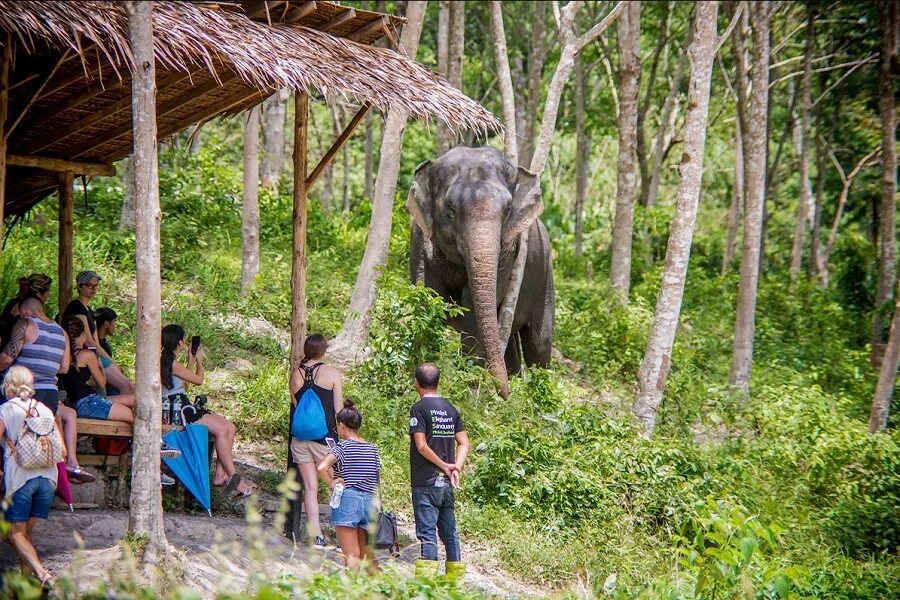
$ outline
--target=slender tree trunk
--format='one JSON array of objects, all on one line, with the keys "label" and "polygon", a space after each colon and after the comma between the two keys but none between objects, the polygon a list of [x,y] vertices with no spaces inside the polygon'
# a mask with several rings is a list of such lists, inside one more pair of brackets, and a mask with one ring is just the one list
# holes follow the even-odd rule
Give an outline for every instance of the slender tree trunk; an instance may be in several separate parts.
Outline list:
[{"label": "slender tree trunk", "polygon": [[631,265],[633,222],[636,176],[635,155],[640,64],[640,2],[629,2],[619,19],[618,30],[619,54],[620,107],[618,121],[618,137],[619,141],[616,210],[613,228],[610,282],[612,288],[619,292],[623,301],[627,302],[629,296]]},{"label": "slender tree trunk", "polygon": [[[741,124],[744,141],[745,171],[745,194],[744,227],[734,342],[729,382],[743,394],[748,396],[752,369],[756,299],[758,286],[764,201],[765,197],[765,168],[767,157],[767,137],[766,118],[768,101],[769,29],[769,3],[748,3],[747,7],[753,37],[752,58],[752,90],[749,94],[747,110]],[[739,96],[747,97],[745,81],[738,81]],[[736,43],[736,56],[743,54],[744,43]],[[741,38],[742,32],[736,32],[736,39]]]},{"label": "slender tree trunk", "polygon": [[515,164],[519,164],[516,119],[515,99],[511,73],[508,58],[507,47],[501,5],[499,1],[490,1],[491,19],[491,27],[497,73],[502,102],[504,129],[504,149],[506,157]]},{"label": "slender tree trunk", "polygon": [[[383,132],[379,168],[372,208],[371,222],[366,247],[342,330],[331,346],[330,355],[339,362],[348,363],[354,360],[366,344],[371,320],[371,311],[377,295],[377,279],[380,267],[386,263],[389,246],[393,205],[399,171],[402,142],[408,114],[405,110],[398,108],[388,113]],[[410,1],[407,8],[407,22],[402,31],[400,45],[406,55],[415,59],[424,18],[426,1]]]},{"label": "slender tree trunk", "polygon": [[366,117],[364,150],[365,149],[364,165],[365,171],[365,196],[371,202],[374,195],[374,119],[373,114],[374,110],[370,110]]},{"label": "slender tree trunk", "polygon": [[695,6],[695,36],[687,51],[690,56],[691,70],[685,125],[685,141],[680,169],[681,177],[676,198],[676,207],[670,231],[664,269],[652,327],[646,352],[640,367],[634,409],[646,436],[652,435],[670,367],[675,337],[679,319],[693,235],[698,209],[703,167],[713,58],[716,50],[716,23],[718,2],[701,2]]},{"label": "slender tree trunk", "polygon": [[897,291],[894,314],[884,355],[881,362],[878,379],[869,418],[868,430],[871,435],[884,429],[887,425],[894,389],[896,382],[898,366],[900,362],[900,290]]},{"label": "slender tree trunk", "polygon": [[521,132],[521,141],[519,151],[520,166],[531,165],[535,148],[535,129],[537,125],[538,112],[540,103],[542,74],[545,60],[544,31],[546,8],[547,3],[543,0],[538,0],[533,3],[534,11],[531,45],[528,58],[527,95],[525,110],[525,123],[524,128]]},{"label": "slender tree trunk", "polygon": [[[465,2],[454,1],[449,3],[449,35],[447,76],[448,82],[459,90],[463,90],[463,66],[465,34]],[[439,138],[437,155],[441,155],[454,146],[457,142],[457,136],[446,128],[442,128],[442,138]]]},{"label": "slender tree trunk", "polygon": [[801,89],[800,146],[800,162],[799,166],[800,190],[797,213],[791,257],[790,274],[791,279],[795,279],[799,274],[802,267],[802,261],[805,233],[808,221],[815,218],[812,208],[812,199],[810,177],[810,140],[812,103],[811,92],[812,64],[812,55],[814,51],[814,34],[815,8],[811,5],[808,10],[807,33]]},{"label": "slender tree trunk", "polygon": [[[162,515],[162,501],[159,480],[160,476],[161,394],[160,368],[161,294],[160,271],[160,226],[161,214],[159,200],[156,125],[156,82],[153,46],[152,3],[125,1],[124,6],[128,18],[130,43],[136,67],[132,75],[132,111],[134,150],[131,166],[130,189],[136,208],[136,233],[137,331],[135,362],[136,398],[134,409],[132,472],[128,531],[148,536],[151,547],[166,549],[167,545]],[[147,558],[153,560],[153,552]]]},{"label": "slender tree trunk", "polygon": [[261,182],[263,187],[270,188],[276,188],[282,173],[284,155],[284,145],[286,105],[290,90],[281,89],[264,102],[262,134],[263,148],[261,170]]},{"label": "slender tree trunk", "polygon": [[[872,339],[873,362],[877,362],[883,338],[883,307],[889,301],[895,278],[896,210],[896,172],[897,168],[896,145],[896,129],[895,86],[892,69],[897,69],[898,8],[895,2],[886,2],[882,4],[883,18],[883,36],[882,43],[879,104],[882,121],[882,190],[879,220],[879,264]],[[887,411],[885,407],[884,420],[886,421]],[[873,415],[875,410],[873,403]]]},{"label": "slender tree trunk", "polygon": [[[812,226],[809,265],[809,274],[813,279],[817,278],[822,267],[821,258],[821,213],[824,205],[825,179],[826,145],[819,140],[819,136],[816,136],[816,182],[814,216]],[[817,119],[817,128],[821,130],[821,119]]]},{"label": "slender tree trunk", "polygon": [[[343,211],[348,213],[351,207],[350,190],[351,169],[349,153],[349,143],[344,143],[342,150],[342,160],[343,164],[342,187]],[[341,128],[342,132],[347,122],[347,114],[342,108]]]},{"label": "slender tree trunk", "polygon": [[653,94],[655,82],[661,55],[668,45],[670,34],[671,18],[674,8],[674,2],[670,1],[668,7],[661,19],[660,29],[661,33],[657,41],[657,45],[654,51],[643,97],[639,106],[637,131],[636,150],[640,175],[640,202],[642,206],[646,206],[649,193],[650,177],[646,144],[646,125],[645,121]]},{"label": "slender tree trunk", "polygon": [[[124,194],[122,206],[120,212],[120,217],[118,227],[118,231],[122,232],[127,231],[134,231],[135,227],[135,214],[136,208],[134,204],[134,196],[130,194]],[[127,181],[131,171],[131,158],[129,157],[123,160],[123,170],[122,175],[123,179],[123,183],[126,189],[131,185]]]},{"label": "slender tree trunk", "polygon": [[[440,0],[439,5],[439,15],[437,35],[437,66],[438,74],[447,79],[449,74],[450,15],[450,8],[451,2],[448,0]],[[437,120],[436,127],[436,155],[442,155],[446,150],[445,145],[449,135],[446,126],[441,120]],[[372,195],[367,196],[371,199]]]},{"label": "slender tree trunk", "polygon": [[[321,177],[322,185],[322,191],[320,195],[320,203],[324,212],[328,212],[331,209],[333,197],[333,161],[331,161],[323,172]],[[308,122],[312,127],[313,132],[316,143],[316,150],[319,157],[323,156],[327,150],[322,140],[323,136],[316,119],[314,110],[308,110]]]},{"label": "slender tree trunk", "polygon": [[744,167],[743,146],[740,119],[737,119],[735,125],[735,148],[734,181],[731,204],[729,208],[725,249],[722,267],[722,275],[726,274],[735,256],[737,245],[737,236],[740,220],[740,215],[744,200]]},{"label": "slender tree trunk", "polygon": [[576,184],[575,207],[575,256],[580,259],[583,254],[583,221],[584,205],[587,193],[590,158],[590,141],[586,126],[585,93],[586,77],[582,58],[580,54],[575,57],[576,135]]},{"label": "slender tree trunk", "polygon": [[259,109],[255,107],[248,112],[244,130],[243,149],[243,186],[242,219],[242,252],[241,295],[245,295],[254,285],[259,269],[259,204],[258,200],[259,180]]}]

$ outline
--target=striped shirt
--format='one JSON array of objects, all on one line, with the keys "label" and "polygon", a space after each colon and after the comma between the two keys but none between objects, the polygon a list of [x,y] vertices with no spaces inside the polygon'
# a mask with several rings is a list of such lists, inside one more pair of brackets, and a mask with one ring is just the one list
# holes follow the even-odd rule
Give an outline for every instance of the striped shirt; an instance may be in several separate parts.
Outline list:
[{"label": "striped shirt", "polygon": [[55,322],[46,323],[38,318],[30,317],[30,321],[35,325],[38,335],[34,341],[23,346],[14,364],[26,367],[33,373],[35,382],[35,389],[57,390],[57,376],[66,348],[66,335],[63,329]]},{"label": "striped shirt", "polygon": [[353,440],[345,440],[332,447],[329,452],[335,456],[337,460],[336,471],[339,477],[343,477],[346,488],[352,488],[365,493],[374,493],[378,483],[380,470],[382,465],[378,449],[374,444]]}]

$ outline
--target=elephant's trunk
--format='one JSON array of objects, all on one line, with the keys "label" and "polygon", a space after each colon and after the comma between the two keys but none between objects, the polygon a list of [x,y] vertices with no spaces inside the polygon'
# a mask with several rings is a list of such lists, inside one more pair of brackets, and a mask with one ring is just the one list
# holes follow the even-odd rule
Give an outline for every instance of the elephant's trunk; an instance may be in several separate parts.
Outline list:
[{"label": "elephant's trunk", "polygon": [[509,393],[509,385],[506,367],[500,348],[498,316],[497,315],[497,278],[500,247],[500,225],[491,220],[473,225],[468,232],[465,247],[465,259],[472,296],[473,308],[478,338],[481,345],[489,372],[498,380],[500,395],[505,399]]}]

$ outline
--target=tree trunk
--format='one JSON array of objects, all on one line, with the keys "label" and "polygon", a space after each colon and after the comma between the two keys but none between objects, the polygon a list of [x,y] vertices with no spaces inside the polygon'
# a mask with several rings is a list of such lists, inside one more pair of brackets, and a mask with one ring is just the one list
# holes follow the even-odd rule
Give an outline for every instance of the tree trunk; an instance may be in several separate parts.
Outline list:
[{"label": "tree trunk", "polygon": [[365,196],[371,202],[374,195],[374,118],[373,114],[374,110],[370,110],[366,117],[365,136],[365,141],[364,145],[365,153],[364,163],[365,167],[365,174],[364,178],[365,182]]},{"label": "tree trunk", "polygon": [[525,125],[521,133],[520,156],[520,165],[524,166],[532,164],[535,147],[535,132],[540,102],[542,76],[545,58],[544,37],[544,31],[546,8],[547,3],[543,0],[538,0],[533,3],[534,11],[531,45],[528,58],[527,93],[525,109]]},{"label": "tree trunk", "polygon": [[877,358],[883,337],[883,307],[889,301],[895,278],[896,200],[896,172],[897,168],[896,145],[896,136],[895,87],[892,70],[897,64],[898,6],[892,2],[886,2],[882,5],[883,15],[883,33],[881,59],[879,106],[882,120],[882,189],[879,219],[879,264],[872,341],[873,363]]},{"label": "tree trunk", "polygon": [[292,249],[291,296],[292,303],[290,368],[292,373],[298,369],[303,356],[303,348],[306,335],[307,319],[306,297],[307,293],[307,256],[308,190],[306,183],[308,167],[308,126],[311,113],[309,109],[309,94],[304,91],[295,91],[294,97],[293,197],[292,202]]},{"label": "tree trunk", "polygon": [[507,158],[515,164],[519,164],[514,90],[508,58],[508,54],[501,5],[499,1],[490,1],[491,19],[491,27],[495,61],[502,103],[504,127],[504,151]]},{"label": "tree trunk", "polygon": [[[131,194],[124,194],[118,227],[119,232],[129,231],[134,231],[135,227],[135,214],[136,208],[134,204],[135,197]],[[131,159],[130,157],[123,160],[123,169],[122,174],[124,187],[127,189],[130,184],[127,182],[131,172]]]},{"label": "tree trunk", "polygon": [[586,78],[582,57],[580,53],[575,59],[576,133],[576,183],[575,206],[575,256],[580,259],[583,254],[583,221],[584,205],[587,193],[590,158],[590,141],[586,127],[585,92]]},{"label": "tree trunk", "polygon": [[[7,119],[9,106],[10,73],[12,64],[13,52],[12,34],[7,32],[3,40],[3,48],[0,54],[0,240],[3,240],[4,226],[7,173],[7,153],[6,128],[5,124]],[[0,256],[2,256],[2,243],[0,243]]]},{"label": "tree trunk", "polygon": [[[447,78],[449,83],[459,90],[463,90],[463,66],[465,34],[465,2],[450,2],[449,13],[449,36]],[[447,128],[442,128],[443,137],[438,140],[438,148],[437,155],[440,156],[455,145],[457,141],[457,136]]]},{"label": "tree trunk", "polygon": [[[350,187],[351,169],[349,153],[349,141],[343,145],[342,152],[343,171],[342,180],[342,189],[343,211],[348,213],[351,207],[350,198]],[[341,130],[343,130],[347,121],[347,113],[342,109]]]},{"label": "tree trunk", "polygon": [[278,91],[264,102],[262,132],[263,148],[261,170],[261,183],[263,187],[275,189],[280,179],[283,167],[284,153],[284,144],[286,108],[289,92],[286,88]]},{"label": "tree trunk", "polygon": [[726,274],[735,256],[737,243],[737,233],[739,228],[741,208],[744,201],[744,170],[743,141],[741,131],[740,118],[735,121],[735,150],[734,181],[731,204],[729,208],[726,241],[722,267],[722,275]]},{"label": "tree trunk", "polygon": [[654,51],[643,97],[639,105],[638,114],[636,149],[640,174],[640,202],[642,206],[646,206],[649,193],[650,177],[646,144],[646,125],[645,120],[653,95],[655,81],[661,55],[668,45],[670,34],[671,18],[674,8],[674,1],[669,1],[668,7],[661,19],[660,29],[661,33],[657,41],[657,45]]},{"label": "tree trunk", "polygon": [[128,531],[148,536],[151,547],[166,548],[167,544],[163,522],[160,484],[161,389],[160,372],[161,291],[160,272],[160,226],[161,214],[159,202],[156,126],[156,82],[153,46],[152,3],[128,1],[124,4],[128,20],[129,38],[136,67],[132,75],[132,114],[134,147],[128,193],[133,195],[136,212],[136,237],[137,325],[135,367],[136,399],[134,409],[132,472]]},{"label": "tree trunk", "polygon": [[[398,108],[388,113],[383,131],[378,175],[376,183],[368,240],[342,330],[331,346],[329,355],[337,361],[346,364],[353,361],[366,344],[371,320],[371,311],[377,295],[377,279],[381,266],[386,263],[390,238],[393,205],[400,165],[401,149],[408,112]],[[424,18],[426,1],[410,1],[407,10],[407,22],[403,29],[400,44],[405,54],[411,58],[415,58]]]},{"label": "tree trunk", "polygon": [[814,219],[810,177],[810,141],[812,101],[811,96],[812,56],[814,49],[814,32],[815,10],[811,5],[808,11],[806,44],[804,58],[803,76],[801,82],[801,110],[799,144],[800,163],[799,167],[800,189],[789,274],[791,279],[795,279],[799,274],[802,267],[802,260],[806,227],[809,220]]},{"label": "tree trunk", "polygon": [[259,204],[258,200],[259,180],[259,125],[260,117],[258,108],[254,107],[247,114],[243,139],[243,187],[242,210],[242,250],[241,295],[245,295],[254,284],[259,270]]},{"label": "tree trunk", "polygon": [[630,286],[633,222],[636,175],[635,155],[640,65],[640,2],[629,2],[618,23],[618,36],[620,60],[619,71],[620,88],[619,92],[620,106],[618,121],[618,137],[619,141],[616,207],[612,239],[612,257],[610,279],[611,287],[619,293],[623,302],[627,303]]},{"label": "tree trunk", "polygon": [[[821,214],[824,202],[825,182],[826,145],[821,142],[819,136],[816,136],[816,176],[815,203],[813,217],[809,263],[809,275],[814,279],[818,277],[822,267],[821,256]],[[817,121],[817,128],[821,130],[821,120],[820,117]]]},{"label": "tree trunk", "polygon": [[[439,5],[439,15],[437,37],[437,71],[440,76],[447,79],[449,74],[450,15],[450,6],[452,2],[448,0],[440,0]],[[446,126],[439,118],[436,123],[436,155],[441,155],[447,150],[444,146],[449,135]],[[367,196],[371,199],[373,196],[370,194]]]},{"label": "tree trunk", "polygon": [[[752,33],[752,90],[749,94],[748,105],[741,123],[744,140],[745,174],[745,193],[744,228],[733,352],[729,378],[729,383],[744,395],[748,396],[752,368],[756,299],[758,286],[764,201],[765,197],[765,168],[767,157],[767,137],[766,118],[768,101],[769,29],[769,5],[765,3],[749,3],[747,7]],[[738,90],[742,100],[747,97],[746,80],[739,74]],[[744,46],[743,40],[735,45],[736,55],[741,56]],[[736,33],[736,41],[743,35],[740,31]]]},{"label": "tree trunk", "polygon": [[893,317],[888,340],[882,360],[868,424],[869,433],[874,434],[884,429],[887,425],[893,393],[896,382],[897,372],[900,361],[900,289],[895,297],[899,300],[895,304]]},{"label": "tree trunk", "polygon": [[[666,132],[673,128],[668,124],[676,116],[675,110],[678,94],[687,64],[688,54],[686,50],[680,58],[671,82],[669,92],[665,101],[660,123],[660,127],[655,140],[653,159],[654,159],[646,200],[646,206],[655,206],[662,173],[662,166],[665,155],[664,151],[667,145]],[[690,46],[693,35],[693,24],[688,29],[685,45],[686,48]]]},{"label": "tree trunk", "polygon": [[694,229],[698,208],[703,168],[713,58],[716,50],[716,23],[718,2],[701,2],[695,6],[695,34],[687,52],[690,56],[691,70],[685,125],[685,141],[680,169],[681,177],[676,198],[676,207],[670,231],[664,269],[652,327],[646,352],[640,367],[634,409],[647,437],[652,435],[671,363],[673,346],[679,319]]}]

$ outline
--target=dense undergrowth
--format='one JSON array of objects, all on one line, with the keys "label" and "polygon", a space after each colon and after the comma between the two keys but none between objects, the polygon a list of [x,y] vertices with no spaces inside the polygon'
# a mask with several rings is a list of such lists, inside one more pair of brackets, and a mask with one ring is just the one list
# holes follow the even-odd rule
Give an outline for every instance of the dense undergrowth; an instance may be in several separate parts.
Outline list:
[{"label": "dense undergrowth", "polygon": [[[380,445],[386,468],[385,491],[393,508],[409,512],[406,417],[415,396],[411,384],[412,367],[422,360],[435,360],[444,370],[443,391],[459,405],[476,446],[457,503],[461,532],[468,542],[487,549],[477,559],[563,594],[577,588],[588,594],[654,598],[769,598],[808,597],[885,598],[900,591],[900,435],[895,427],[878,436],[867,435],[864,422],[875,379],[864,343],[868,316],[858,306],[865,284],[854,270],[855,247],[839,249],[841,270],[826,291],[773,274],[761,281],[752,400],[742,401],[726,388],[737,274],[718,275],[721,239],[697,235],[675,355],[656,437],[640,438],[629,415],[633,384],[652,318],[659,268],[637,265],[631,304],[618,305],[603,281],[604,252],[594,249],[577,261],[569,252],[569,233],[549,219],[557,257],[557,348],[576,365],[574,372],[559,362],[513,380],[510,399],[501,401],[485,371],[461,351],[458,336],[443,323],[454,310],[428,290],[407,284],[408,217],[397,208],[388,267],[383,274],[370,340],[372,354],[348,373],[348,393],[358,400],[365,416],[363,434]],[[240,265],[240,172],[223,159],[225,142],[215,134],[197,156],[174,151],[160,168],[163,205],[164,322],[179,322],[203,338],[213,370],[235,357],[249,358],[255,369],[208,383],[214,408],[235,419],[242,437],[266,441],[287,431],[287,353],[277,336],[253,333],[252,318],[287,331],[290,317],[290,198],[269,191],[262,194],[262,267],[255,290],[242,298],[238,292]],[[365,241],[369,210],[363,202],[348,214],[329,214],[313,203],[309,228],[310,331],[339,332]],[[94,268],[105,277],[96,305],[113,305],[125,327],[134,325],[134,236],[115,231],[122,190],[116,180],[101,180],[91,186],[87,207],[77,207],[75,269]],[[349,580],[320,574],[302,587],[277,582],[253,592],[257,598],[316,597],[466,597],[463,593],[388,576]],[[0,292],[9,297],[15,276],[34,271],[55,272],[55,213],[47,202],[10,234],[0,267]],[[118,360],[130,370],[135,341],[128,328],[113,342]],[[588,259],[598,268],[593,282],[582,277]],[[416,157],[404,155],[403,176],[412,172]],[[279,444],[275,471],[281,467],[287,444]]]}]

